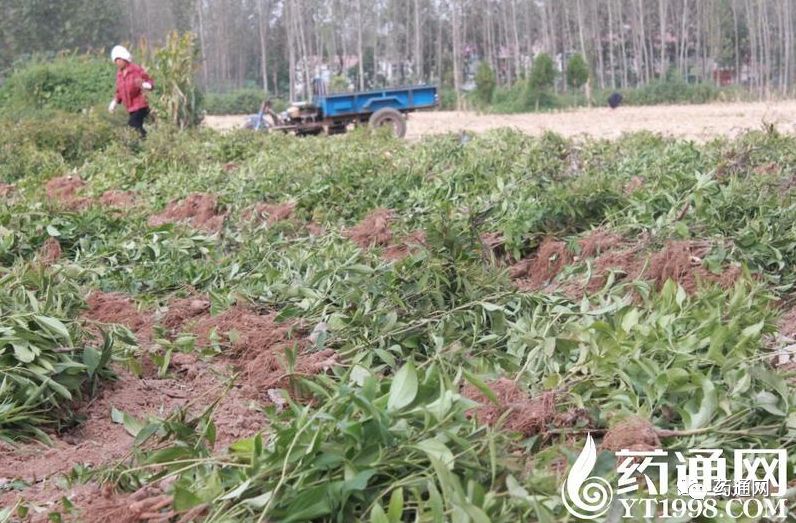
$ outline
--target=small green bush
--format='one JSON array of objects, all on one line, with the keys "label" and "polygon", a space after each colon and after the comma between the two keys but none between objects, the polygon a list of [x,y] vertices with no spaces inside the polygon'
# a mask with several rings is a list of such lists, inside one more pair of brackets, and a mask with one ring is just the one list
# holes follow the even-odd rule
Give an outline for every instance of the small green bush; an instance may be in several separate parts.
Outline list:
[{"label": "small green bush", "polygon": [[205,109],[208,114],[249,114],[257,112],[264,98],[264,92],[260,89],[238,89],[224,93],[212,92],[207,93],[205,100]]},{"label": "small green bush", "polygon": [[569,59],[566,74],[567,85],[574,89],[579,89],[588,81],[589,75],[589,67],[585,60],[581,54],[575,54]]},{"label": "small green bush", "polygon": [[479,65],[475,77],[476,89],[475,94],[480,103],[485,105],[491,103],[492,101],[496,85],[496,80],[495,75],[488,63],[482,61]]}]

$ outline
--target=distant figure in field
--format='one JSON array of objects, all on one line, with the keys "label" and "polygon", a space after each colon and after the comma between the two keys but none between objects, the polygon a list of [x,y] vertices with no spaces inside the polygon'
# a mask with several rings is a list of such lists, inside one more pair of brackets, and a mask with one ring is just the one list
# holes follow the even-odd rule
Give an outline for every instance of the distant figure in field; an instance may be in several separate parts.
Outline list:
[{"label": "distant figure in field", "polygon": [[611,109],[615,109],[621,104],[622,100],[622,95],[618,92],[614,92],[609,96],[608,100],[608,104]]},{"label": "distant figure in field", "polygon": [[111,57],[117,68],[115,96],[108,108],[109,112],[113,113],[118,104],[122,102],[129,114],[128,125],[136,130],[140,135],[142,139],[146,137],[146,131],[143,126],[144,120],[150,112],[145,92],[153,90],[153,80],[142,67],[132,62],[132,55],[125,47],[118,45],[111,50]]}]

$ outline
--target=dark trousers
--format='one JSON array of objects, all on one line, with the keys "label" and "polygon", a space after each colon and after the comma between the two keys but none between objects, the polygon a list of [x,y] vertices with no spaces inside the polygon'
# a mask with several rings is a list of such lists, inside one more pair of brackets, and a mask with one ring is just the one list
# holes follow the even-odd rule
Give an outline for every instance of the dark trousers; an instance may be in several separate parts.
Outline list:
[{"label": "dark trousers", "polygon": [[146,131],[143,126],[144,120],[150,112],[150,108],[143,108],[129,113],[128,125],[136,130],[140,135],[142,139],[146,137]]}]

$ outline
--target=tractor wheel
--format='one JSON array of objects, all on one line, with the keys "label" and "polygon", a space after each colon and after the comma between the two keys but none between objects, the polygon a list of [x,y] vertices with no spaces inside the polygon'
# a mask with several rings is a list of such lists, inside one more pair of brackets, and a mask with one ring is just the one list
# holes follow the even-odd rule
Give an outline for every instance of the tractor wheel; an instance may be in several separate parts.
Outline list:
[{"label": "tractor wheel", "polygon": [[406,135],[406,121],[400,112],[391,108],[382,108],[373,113],[370,117],[368,123],[371,128],[377,128],[385,126],[389,126],[392,127],[395,137],[402,138]]}]

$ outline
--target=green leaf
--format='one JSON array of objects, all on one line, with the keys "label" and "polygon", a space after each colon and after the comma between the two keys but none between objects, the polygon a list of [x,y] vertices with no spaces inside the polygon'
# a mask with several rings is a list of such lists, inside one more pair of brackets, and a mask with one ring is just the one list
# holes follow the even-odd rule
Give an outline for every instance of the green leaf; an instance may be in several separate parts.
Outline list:
[{"label": "green leaf", "polygon": [[712,381],[705,377],[700,377],[702,392],[702,396],[698,411],[691,413],[690,422],[687,427],[690,430],[702,428],[709,424],[718,405],[717,392]]},{"label": "green leaf", "polygon": [[12,345],[16,359],[24,363],[28,363],[33,362],[36,356],[28,343],[20,343],[12,342]]},{"label": "green leaf", "polygon": [[34,320],[44,329],[52,334],[65,343],[71,345],[71,339],[68,330],[62,322],[55,318],[41,315],[35,315]]},{"label": "green leaf", "polygon": [[204,502],[203,500],[193,492],[182,485],[175,485],[173,492],[173,506],[176,511],[186,511]]},{"label": "green leaf", "polygon": [[402,487],[393,490],[390,500],[387,513],[390,523],[400,523],[404,505],[403,491]]},{"label": "green leaf", "polygon": [[59,230],[54,226],[50,224],[51,225],[47,225],[46,230],[48,234],[52,237],[59,237],[61,234]]},{"label": "green leaf", "polygon": [[370,518],[371,523],[391,523],[380,504],[376,503],[373,507],[371,511]]},{"label": "green leaf", "polygon": [[417,394],[418,388],[418,383],[416,371],[413,363],[409,361],[397,372],[392,382],[390,387],[387,406],[389,411],[397,411],[407,406],[413,402]]},{"label": "green leaf", "polygon": [[500,405],[497,397],[494,392],[490,389],[486,383],[476,376],[470,372],[464,369],[463,374],[466,380],[474,386],[491,401],[496,405]]},{"label": "green leaf", "polygon": [[418,443],[416,447],[425,452],[429,457],[437,460],[444,465],[445,465],[448,470],[452,470],[455,463],[455,459],[453,454],[445,444],[438,440],[433,438],[429,438]]},{"label": "green leaf", "polygon": [[87,346],[84,350],[82,357],[84,365],[86,366],[89,375],[93,375],[97,369],[100,364],[101,358],[101,354],[93,347]]},{"label": "green leaf", "polygon": [[236,499],[242,495],[249,487],[251,483],[251,478],[248,478],[234,489],[218,499],[221,500],[225,500]]},{"label": "green leaf", "polygon": [[146,425],[144,422],[128,414],[118,410],[114,407],[112,407],[111,417],[113,422],[123,425],[125,429],[131,436],[135,437]]}]

